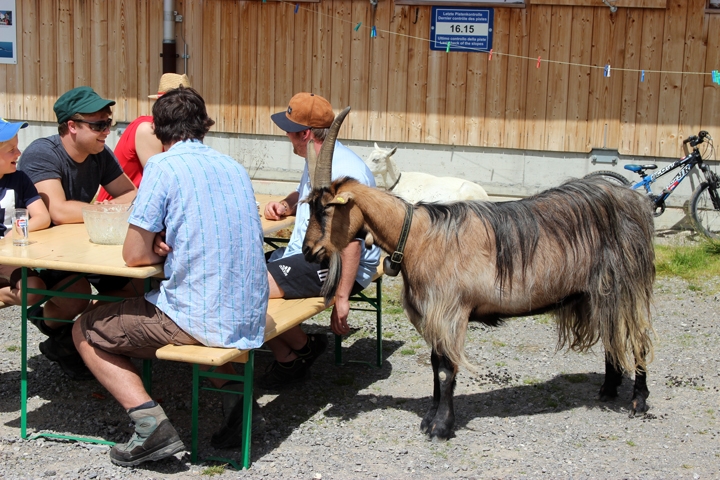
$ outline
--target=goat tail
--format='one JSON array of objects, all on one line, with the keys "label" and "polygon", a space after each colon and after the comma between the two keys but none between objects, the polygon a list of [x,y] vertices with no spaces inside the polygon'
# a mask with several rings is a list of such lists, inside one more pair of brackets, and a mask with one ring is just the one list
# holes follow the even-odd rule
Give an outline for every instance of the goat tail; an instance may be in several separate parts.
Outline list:
[{"label": "goat tail", "polygon": [[471,372],[476,372],[475,366],[470,363],[465,354],[465,341],[468,321],[470,313],[466,306],[457,301],[457,297],[454,297],[455,302],[449,303],[441,299],[454,298],[430,289],[425,294],[421,317],[411,318],[413,323],[430,347],[439,355],[446,357],[453,365],[456,372],[460,365]]},{"label": "goat tail", "polygon": [[336,294],[336,291],[342,275],[342,262],[339,252],[335,252],[329,257],[328,273],[325,282],[324,282],[321,290],[321,294],[324,298],[326,306],[329,306]]}]

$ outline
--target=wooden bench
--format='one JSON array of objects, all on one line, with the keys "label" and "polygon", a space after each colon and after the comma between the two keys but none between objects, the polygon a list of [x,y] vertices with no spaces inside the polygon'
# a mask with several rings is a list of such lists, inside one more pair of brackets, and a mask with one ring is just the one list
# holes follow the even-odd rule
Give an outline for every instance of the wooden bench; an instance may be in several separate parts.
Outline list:
[{"label": "wooden bench", "polygon": [[[231,459],[211,457],[206,459],[230,463],[235,469],[246,468],[250,466],[251,425],[255,350],[240,350],[232,348],[219,348],[194,345],[182,346],[168,345],[157,350],[157,359],[188,363],[193,365],[191,428],[191,462],[196,464],[198,457],[198,428],[200,383],[202,378],[216,378],[239,381],[243,384],[243,423],[241,457],[241,467]],[[321,297],[301,299],[270,299],[266,318],[265,341],[269,340],[298,325],[328,308]],[[382,263],[373,279],[376,286],[376,295],[372,297],[363,292],[350,298],[352,302],[367,302],[371,308],[351,308],[351,310],[375,311],[377,320],[376,344],[377,350],[377,365],[382,366]],[[243,374],[227,374],[215,372],[214,368],[229,362],[244,364]],[[335,363],[342,365],[342,336],[335,335]],[[151,392],[151,361],[145,361],[143,376],[147,391]],[[212,367],[203,371],[200,365]]]}]

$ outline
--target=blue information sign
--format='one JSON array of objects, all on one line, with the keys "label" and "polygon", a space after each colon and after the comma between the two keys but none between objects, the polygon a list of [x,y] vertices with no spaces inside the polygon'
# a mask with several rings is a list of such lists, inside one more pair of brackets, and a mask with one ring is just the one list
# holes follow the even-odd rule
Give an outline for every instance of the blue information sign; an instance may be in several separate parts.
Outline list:
[{"label": "blue information sign", "polygon": [[431,50],[448,50],[448,42],[450,42],[449,51],[488,51],[492,48],[493,8],[473,8],[443,7],[433,6],[432,10],[430,40],[431,39]]}]

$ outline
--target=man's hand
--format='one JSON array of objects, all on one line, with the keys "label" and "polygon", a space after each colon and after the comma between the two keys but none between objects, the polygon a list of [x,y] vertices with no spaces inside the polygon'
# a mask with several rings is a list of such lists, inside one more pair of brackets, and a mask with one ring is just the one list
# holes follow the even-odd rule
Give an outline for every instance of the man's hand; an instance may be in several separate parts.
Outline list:
[{"label": "man's hand", "polygon": [[154,238],[153,245],[153,250],[155,254],[165,258],[172,250],[172,248],[164,242],[166,233],[163,229],[163,231],[157,233]]},{"label": "man's hand", "polygon": [[346,299],[337,299],[331,314],[331,328],[334,333],[338,335],[346,335],[351,331],[347,321],[350,309],[349,301]]},{"label": "man's hand", "polygon": [[264,216],[267,220],[279,220],[289,215],[290,213],[286,203],[276,202],[272,201],[265,205]]}]

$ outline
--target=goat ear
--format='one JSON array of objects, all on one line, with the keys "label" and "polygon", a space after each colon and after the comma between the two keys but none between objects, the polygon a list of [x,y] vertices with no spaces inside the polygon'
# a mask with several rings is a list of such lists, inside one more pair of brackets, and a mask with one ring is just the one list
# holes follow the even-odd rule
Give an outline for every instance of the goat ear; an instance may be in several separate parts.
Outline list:
[{"label": "goat ear", "polygon": [[389,153],[387,156],[389,157],[393,155],[397,150],[397,147],[394,147]]},{"label": "goat ear", "polygon": [[343,205],[349,203],[353,198],[353,196],[351,192],[346,192],[336,195],[329,203],[328,201],[328,205]]},{"label": "goat ear", "polygon": [[380,150],[380,148],[377,143],[378,142],[374,142],[375,150]]}]

